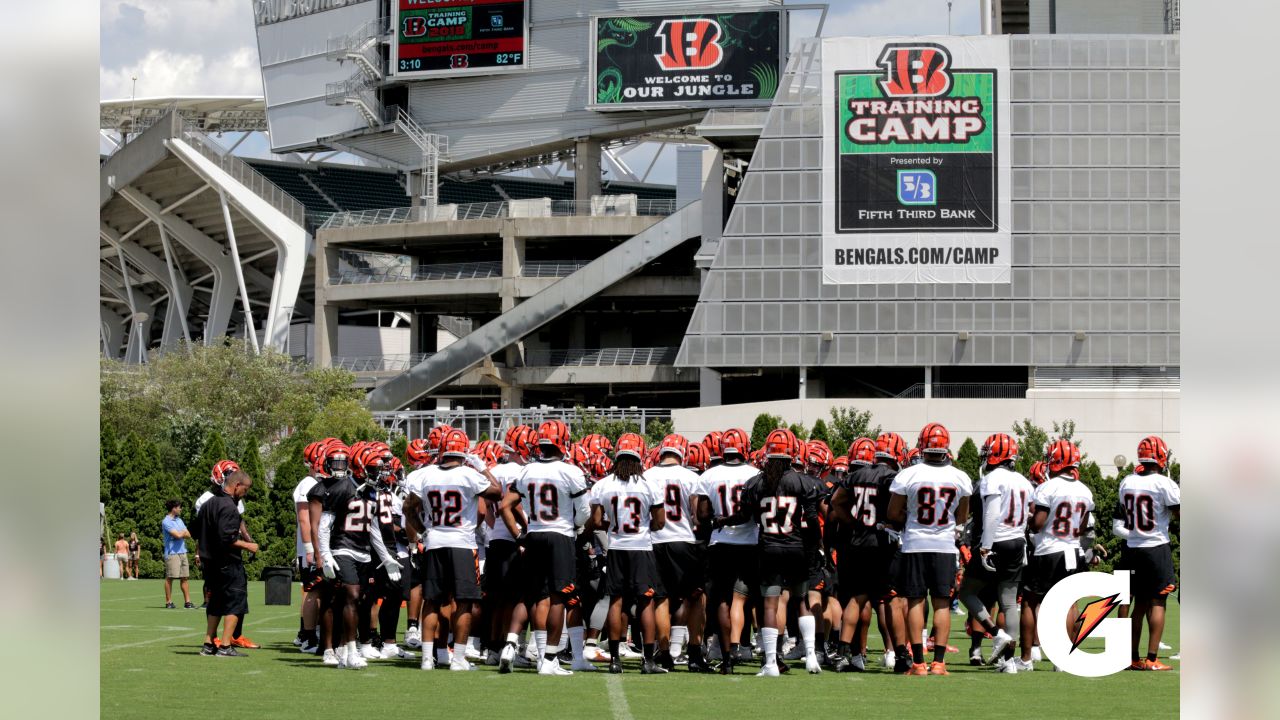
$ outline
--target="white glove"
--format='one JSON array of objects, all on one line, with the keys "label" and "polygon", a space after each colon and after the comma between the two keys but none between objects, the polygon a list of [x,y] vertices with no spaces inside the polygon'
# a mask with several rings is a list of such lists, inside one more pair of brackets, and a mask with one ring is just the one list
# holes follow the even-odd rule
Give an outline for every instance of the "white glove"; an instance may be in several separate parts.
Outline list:
[{"label": "white glove", "polygon": [[398,561],[393,560],[383,563],[383,566],[386,570],[389,579],[392,584],[398,583],[401,578],[401,568]]},{"label": "white glove", "polygon": [[891,544],[901,544],[901,533],[893,528],[887,527],[885,529],[887,537]]},{"label": "white glove", "polygon": [[338,565],[335,558],[330,554],[326,553],[321,556],[322,567],[321,565],[322,572],[326,579],[331,580],[336,579],[338,569]]},{"label": "white glove", "polygon": [[994,554],[990,548],[980,548],[980,563],[983,568],[991,572],[996,572],[996,568],[993,563]]},{"label": "white glove", "polygon": [[483,473],[487,468],[485,461],[477,455],[473,454],[468,454],[466,457],[466,463],[478,472]]}]

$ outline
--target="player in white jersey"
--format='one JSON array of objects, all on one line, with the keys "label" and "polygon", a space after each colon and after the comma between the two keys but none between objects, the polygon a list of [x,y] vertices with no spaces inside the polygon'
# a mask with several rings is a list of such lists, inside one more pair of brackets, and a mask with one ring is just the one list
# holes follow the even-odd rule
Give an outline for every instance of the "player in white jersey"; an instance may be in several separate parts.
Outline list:
[{"label": "player in white jersey", "polygon": [[318,588],[321,575],[316,566],[314,545],[311,541],[311,531],[310,504],[307,498],[308,493],[319,481],[315,478],[324,471],[318,461],[323,458],[323,448],[327,440],[310,443],[304,450],[303,461],[309,473],[298,483],[293,492],[297,532],[296,543],[297,565],[302,584],[304,598],[300,612],[300,630],[293,643],[305,653],[317,653],[320,647],[317,626],[320,596]]},{"label": "player in white jersey", "polygon": [[609,544],[606,582],[610,599],[607,620],[607,627],[610,659],[609,673],[622,673],[620,647],[626,624],[623,619],[623,605],[634,605],[641,626],[643,655],[642,674],[661,674],[667,672],[655,659],[656,623],[654,601],[662,597],[663,591],[654,550],[654,534],[661,531],[666,523],[663,492],[659,484],[647,480],[642,474],[643,440],[638,435],[624,434],[617,442],[614,471],[595,485],[589,495],[593,513],[587,529],[607,529]]},{"label": "player in white jersey", "polygon": [[[482,581],[488,636],[488,650],[485,661],[487,665],[499,665],[498,648],[502,647],[508,629],[513,623],[522,627],[528,622],[528,612],[520,590],[521,574],[520,565],[521,553],[516,538],[501,517],[501,499],[488,503],[486,518],[489,528],[486,559]],[[528,426],[519,424],[506,432],[503,443],[504,457],[491,470],[504,497],[518,480],[536,447],[537,432]],[[518,505],[516,511],[518,524],[522,526],[525,521]]]},{"label": "player in white jersey", "polygon": [[[922,429],[917,446],[923,459],[921,463],[902,469],[895,477],[890,487],[891,497],[887,519],[897,527],[904,528],[895,591],[907,600],[907,637],[911,640],[912,666],[907,675],[947,675],[945,656],[950,628],[950,611],[957,566],[956,528],[963,525],[968,516],[969,504],[965,499],[973,493],[970,477],[951,464],[949,431],[940,424],[931,422]],[[924,644],[915,642],[924,632],[926,595],[930,596],[934,613],[934,660],[926,667],[924,659]]]},{"label": "player in white jersey", "polygon": [[[966,568],[958,596],[984,631],[993,637],[993,653],[990,661],[1007,673],[1016,673],[1016,663],[1010,662],[1013,648],[1019,638],[1018,591],[1026,555],[1025,533],[1034,489],[1028,480],[1013,469],[1018,457],[1018,448],[1014,439],[1005,433],[998,433],[988,437],[982,448],[981,480],[971,502],[972,532],[977,549]],[[989,586],[994,586],[999,607],[1004,614],[1004,628],[997,627],[979,593]],[[975,651],[980,655],[981,651],[975,644]]]},{"label": "player in white jersey", "polygon": [[[708,550],[710,575],[709,581],[710,605],[717,613],[721,661],[720,674],[732,674],[746,620],[745,607],[748,596],[758,585],[758,559],[756,550],[759,526],[753,522],[713,530]],[[759,470],[747,462],[751,449],[750,438],[744,430],[735,427],[719,436],[723,462],[710,468],[700,476],[699,523],[710,522],[712,517],[725,517],[736,514],[746,482],[759,474]]]},{"label": "player in white jersey", "polygon": [[[1022,586],[1023,602],[1021,618],[1021,633],[1029,638],[1034,635],[1040,603],[1054,584],[1068,576],[1086,570],[1087,564],[1081,540],[1088,536],[1094,503],[1091,490],[1079,479],[1080,451],[1072,442],[1059,438],[1047,450],[1049,479],[1036,488],[1033,501],[1034,513],[1029,523],[1033,536],[1034,553],[1025,572]],[[1032,648],[1030,643],[1023,643],[1020,660],[1016,663],[1018,672],[1031,670]],[[1066,619],[1068,631],[1074,626],[1078,612],[1073,604]]]},{"label": "player in white jersey", "polygon": [[662,529],[653,534],[654,551],[665,596],[658,601],[655,611],[657,625],[658,663],[668,670],[672,669],[684,643],[688,642],[690,671],[705,672],[710,670],[701,655],[702,632],[705,622],[705,606],[703,560],[694,532],[698,496],[701,491],[701,480],[694,471],[682,464],[690,448],[687,439],[677,434],[670,434],[659,444],[659,464],[643,472],[645,481],[651,484],[664,502],[666,522]]},{"label": "player in white jersey", "polygon": [[[514,509],[519,505],[527,523],[524,539],[525,551],[522,561],[528,600],[534,606],[532,622],[538,655],[539,673],[546,675],[572,674],[561,667],[557,658],[546,649],[558,647],[565,624],[565,608],[577,605],[575,540],[578,526],[584,525],[589,515],[586,477],[580,469],[564,461],[570,442],[569,427],[559,419],[543,422],[538,431],[539,458],[526,466],[520,478],[506,495],[502,504],[503,520],[514,536],[521,533]],[[513,620],[505,645],[500,655],[499,672],[510,672],[520,629]],[[580,624],[570,623],[575,663],[581,658],[584,632]]]},{"label": "player in white jersey", "polygon": [[449,670],[462,671],[475,669],[466,659],[466,642],[469,635],[473,605],[481,600],[478,571],[476,532],[482,498],[496,499],[501,497],[499,486],[480,458],[469,454],[470,441],[462,430],[452,429],[446,433],[441,446],[440,463],[415,471],[418,476],[413,485],[419,488],[419,495],[405,499],[405,513],[413,523],[419,503],[426,509],[425,533],[427,550],[424,589],[422,670],[435,669],[434,641],[439,625],[439,609],[451,600],[457,603],[450,622],[455,642]]},{"label": "player in white jersey", "polygon": [[[1180,488],[1167,475],[1171,452],[1159,436],[1149,436],[1140,442],[1138,448],[1139,467],[1120,482],[1112,533],[1124,541],[1119,569],[1131,570],[1133,642],[1131,669],[1163,671],[1172,668],[1158,660],[1159,645],[1163,633],[1167,598],[1177,587],[1171,548],[1169,525],[1171,520],[1180,517]],[[1148,646],[1145,658],[1139,656],[1139,646],[1144,618],[1149,628]]]}]

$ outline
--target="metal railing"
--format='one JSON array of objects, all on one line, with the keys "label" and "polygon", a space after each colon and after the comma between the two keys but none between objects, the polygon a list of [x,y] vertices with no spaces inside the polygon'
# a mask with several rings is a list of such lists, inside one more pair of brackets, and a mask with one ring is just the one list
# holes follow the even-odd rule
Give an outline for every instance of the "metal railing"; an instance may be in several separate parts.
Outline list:
[{"label": "metal railing", "polygon": [[[413,222],[417,219],[412,208],[403,207],[334,213],[321,228],[355,227]],[[501,219],[511,217],[510,210],[511,203],[505,200],[457,205],[456,217],[448,217],[449,220]],[[591,201],[561,200],[550,200],[550,207],[544,213],[539,207],[537,215],[523,214],[522,217],[552,217],[591,216]],[[659,199],[639,199],[636,203],[636,216],[651,216],[664,217],[672,214],[677,210],[675,198]]]},{"label": "metal railing", "polygon": [[188,121],[184,120],[181,132],[182,139],[198,152],[288,217],[300,226],[305,226],[306,214],[305,207],[281,188],[239,158],[229,153],[215,141]]},{"label": "metal railing", "polygon": [[[1028,388],[1028,383],[933,383],[931,389],[931,398],[936,399],[1025,399]],[[923,399],[925,395],[925,383],[917,383],[894,397],[909,399]]]},{"label": "metal railing", "polygon": [[529,367],[563,367],[567,366],[584,367],[674,365],[679,347],[647,347],[645,348],[611,348],[589,349],[547,350],[527,350],[525,356],[525,365]]},{"label": "metal railing", "polygon": [[589,264],[589,261],[527,261],[523,267],[521,276],[534,278],[557,277],[566,277]]},{"label": "metal railing", "polygon": [[574,428],[585,418],[604,421],[618,421],[634,423],[640,433],[646,432],[648,423],[659,420],[671,421],[671,409],[627,408],[562,408],[541,407],[537,408],[497,409],[449,409],[429,411],[378,411],[373,413],[374,419],[390,434],[402,434],[411,439],[424,437],[438,424],[463,429],[472,440],[484,436],[500,440],[509,428],[522,424],[536,428],[545,420],[560,419]]},{"label": "metal railing", "polygon": [[769,108],[713,108],[707,112],[703,119],[698,125],[699,129],[706,128],[731,127],[763,128],[769,113]]},{"label": "metal railing", "polygon": [[339,367],[356,373],[365,372],[403,372],[431,357],[431,353],[418,353],[416,354],[396,354],[369,356],[333,357],[331,363],[332,367]]},{"label": "metal railing", "polygon": [[463,280],[502,277],[501,261],[485,261],[483,262],[461,263],[390,267],[356,268],[345,269],[329,280],[331,285],[350,285],[395,282],[409,282],[433,280]]}]

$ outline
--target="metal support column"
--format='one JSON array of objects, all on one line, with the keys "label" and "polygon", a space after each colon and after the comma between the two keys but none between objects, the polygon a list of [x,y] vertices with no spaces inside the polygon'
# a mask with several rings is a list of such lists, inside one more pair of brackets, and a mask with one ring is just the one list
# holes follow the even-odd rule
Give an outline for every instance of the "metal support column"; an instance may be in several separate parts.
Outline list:
[{"label": "metal support column", "polygon": [[228,203],[224,192],[220,190],[219,195],[223,217],[240,294],[245,317],[246,329],[246,335],[255,354],[260,352],[252,317],[249,299],[245,282]]},{"label": "metal support column", "polygon": [[177,289],[179,286],[167,231],[163,224],[157,224],[170,280],[171,292],[171,301],[175,303],[182,333],[187,345],[188,352],[191,352],[191,339],[187,319],[187,310]]},{"label": "metal support column", "polygon": [[924,391],[924,399],[932,399],[933,368],[930,366],[925,366]]}]

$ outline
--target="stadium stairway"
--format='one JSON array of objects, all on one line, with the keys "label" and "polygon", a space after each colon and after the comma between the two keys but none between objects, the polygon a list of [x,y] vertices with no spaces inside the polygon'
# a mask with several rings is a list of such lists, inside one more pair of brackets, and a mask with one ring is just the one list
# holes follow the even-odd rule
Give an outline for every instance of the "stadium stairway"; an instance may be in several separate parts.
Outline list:
[{"label": "stadium stairway", "polygon": [[406,407],[494,354],[518,341],[559,316],[639,271],[649,263],[688,240],[701,236],[702,222],[701,200],[696,200],[614,248],[577,271],[565,277],[371,392],[368,398],[371,410],[396,410]]}]

